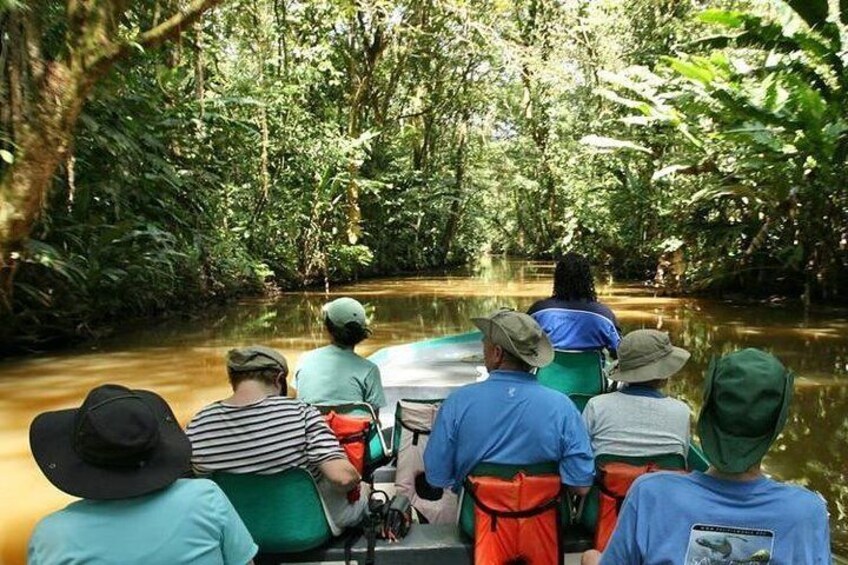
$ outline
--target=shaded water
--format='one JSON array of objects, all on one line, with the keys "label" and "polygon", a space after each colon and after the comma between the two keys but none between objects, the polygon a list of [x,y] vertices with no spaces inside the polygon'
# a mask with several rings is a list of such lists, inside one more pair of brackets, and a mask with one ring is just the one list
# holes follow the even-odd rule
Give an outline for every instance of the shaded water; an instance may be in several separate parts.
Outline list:
[{"label": "shaded water", "polygon": [[[78,406],[89,389],[105,382],[118,382],[134,388],[154,389],[165,397],[183,423],[203,405],[228,395],[223,356],[230,347],[259,342],[282,350],[293,367],[302,353],[324,342],[318,314],[326,296],[318,292],[289,293],[275,300],[249,300],[187,320],[174,321],[146,328],[128,328],[121,335],[97,347],[52,354],[0,364],[0,475],[5,481],[0,493],[0,563],[23,564],[26,541],[36,520],[72,500],[54,489],[43,477],[29,454],[27,429],[34,416],[41,411]],[[658,298],[639,286],[598,286],[601,300],[613,307],[625,332],[645,326],[670,331],[673,342],[692,351],[692,359],[670,386],[670,392],[689,402],[696,414],[704,372],[710,357],[744,347],[762,347],[775,353],[798,375],[792,414],[786,429],[765,462],[767,472],[822,492],[829,501],[834,547],[840,554],[848,554],[848,452],[848,312],[824,309],[806,314],[799,308],[775,305],[748,305],[702,300]],[[360,347],[366,355],[384,346],[473,330],[469,318],[505,305],[525,310],[534,300],[549,295],[552,265],[545,263],[494,261],[452,275],[376,280],[333,289],[332,295],[349,294],[366,303],[373,316],[375,334]]]}]

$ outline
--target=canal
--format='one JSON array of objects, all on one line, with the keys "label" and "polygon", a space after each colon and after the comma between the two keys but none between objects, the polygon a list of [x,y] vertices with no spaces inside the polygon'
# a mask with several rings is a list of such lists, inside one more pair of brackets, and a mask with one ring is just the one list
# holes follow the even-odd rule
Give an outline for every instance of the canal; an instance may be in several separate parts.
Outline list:
[{"label": "canal", "polygon": [[[0,491],[0,564],[24,563],[26,542],[36,520],[72,500],[52,487],[41,474],[28,451],[28,425],[38,412],[78,406],[90,388],[109,381],[157,391],[167,399],[183,423],[203,405],[228,395],[224,357],[229,348],[258,342],[282,350],[293,367],[302,353],[324,343],[319,309],[328,296],[319,291],[284,294],[272,300],[246,300],[185,319],[120,328],[115,337],[97,344],[0,363],[0,473],[5,483]],[[834,550],[848,555],[848,405],[848,310],[817,308],[807,312],[796,305],[656,297],[649,287],[598,283],[599,298],[614,310],[624,331],[648,327],[669,331],[673,342],[691,351],[692,359],[670,384],[669,393],[685,400],[697,415],[704,371],[711,357],[746,347],[760,347],[772,352],[797,374],[795,397],[789,423],[764,463],[768,474],[820,491],[829,502]],[[534,300],[550,295],[552,264],[484,259],[480,264],[446,275],[380,279],[332,289],[331,296],[351,295],[366,304],[373,319],[374,335],[360,347],[364,355],[386,346],[472,330],[470,318],[506,305],[525,310]],[[384,373],[384,384],[391,386],[393,375]]]}]

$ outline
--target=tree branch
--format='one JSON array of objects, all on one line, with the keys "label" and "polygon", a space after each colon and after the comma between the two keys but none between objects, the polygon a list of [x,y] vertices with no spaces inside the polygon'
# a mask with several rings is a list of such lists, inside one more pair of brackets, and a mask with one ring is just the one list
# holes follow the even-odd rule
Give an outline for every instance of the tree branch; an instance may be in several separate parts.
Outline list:
[{"label": "tree branch", "polygon": [[183,9],[179,11],[158,25],[137,35],[135,39],[116,43],[97,58],[95,65],[100,68],[107,68],[119,60],[126,57],[139,47],[146,48],[153,48],[166,41],[177,36],[186,28],[190,26],[195,22],[207,11],[219,4],[224,0],[193,0]]}]

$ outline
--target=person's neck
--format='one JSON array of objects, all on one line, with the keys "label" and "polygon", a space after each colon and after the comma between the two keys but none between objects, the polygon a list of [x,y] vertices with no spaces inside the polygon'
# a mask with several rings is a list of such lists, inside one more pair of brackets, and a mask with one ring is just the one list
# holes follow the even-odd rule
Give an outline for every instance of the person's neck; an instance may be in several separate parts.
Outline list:
[{"label": "person's neck", "polygon": [[745,471],[740,473],[732,473],[724,472],[711,465],[708,469],[705,474],[717,478],[730,481],[738,481],[740,482],[756,480],[763,476],[759,462]]},{"label": "person's neck", "polygon": [[355,346],[344,345],[334,341],[331,341],[331,344],[339,348],[353,352],[354,352],[354,350]]},{"label": "person's neck", "polygon": [[235,389],[233,394],[222,402],[233,405],[242,406],[252,404],[261,400],[269,396],[279,394],[278,388],[258,381],[250,380],[238,384]]}]

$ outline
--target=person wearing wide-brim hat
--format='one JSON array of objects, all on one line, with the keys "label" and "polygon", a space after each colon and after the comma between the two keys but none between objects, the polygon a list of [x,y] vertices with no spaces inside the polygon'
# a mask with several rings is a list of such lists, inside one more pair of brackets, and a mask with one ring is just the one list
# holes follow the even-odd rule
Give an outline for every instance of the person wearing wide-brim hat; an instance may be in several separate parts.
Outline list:
[{"label": "person wearing wide-brim hat", "polygon": [[686,350],[671,344],[668,334],[652,329],[641,329],[626,334],[619,344],[618,359],[610,373],[610,378],[620,383],[620,391],[593,397],[584,408],[583,417],[596,455],[610,455],[640,457],[674,453],[684,459],[688,452],[690,429],[690,409],[682,401],[668,397],[662,391],[669,379],[678,373],[686,363],[690,355]]},{"label": "person wearing wide-brim hat", "polygon": [[831,564],[828,515],[824,499],[801,486],[783,484],[768,478],[762,473],[762,460],[786,423],[792,395],[793,375],[774,356],[756,349],[744,349],[713,360],[707,371],[703,403],[697,427],[704,451],[711,464],[706,473],[650,473],[634,483],[622,508],[616,529],[602,555],[594,551],[583,554],[584,565],[634,563],[644,564],[714,562]]},{"label": "person wearing wide-brim hat", "polygon": [[560,479],[576,493],[585,494],[592,483],[594,472],[593,459],[587,434],[575,404],[563,394],[541,385],[530,370],[548,365],[554,359],[554,351],[548,336],[530,315],[502,308],[489,316],[471,319],[482,333],[484,361],[490,376],[484,381],[465,385],[451,394],[440,408],[424,453],[426,481],[433,487],[457,490],[473,467],[482,461],[509,464],[524,464],[551,461],[559,462]]},{"label": "person wearing wide-brim hat", "polygon": [[358,301],[350,297],[341,297],[326,303],[322,308],[322,321],[329,344],[306,353],[301,359],[295,374],[295,382],[298,398],[308,403],[329,405],[356,402],[368,403],[375,411],[386,405],[379,366],[355,352],[355,347],[372,334],[364,306]]},{"label": "person wearing wide-brim hat", "polygon": [[107,562],[127,564],[170,563],[221,563],[242,565],[251,561],[258,549],[243,523],[222,491],[212,481],[187,479],[191,452],[189,441],[166,402],[154,392],[129,389],[119,385],[103,385],[91,390],[79,408],[41,413],[30,426],[30,444],[36,462],[49,481],[63,492],[83,499],[41,519],[29,541],[28,564]]}]

